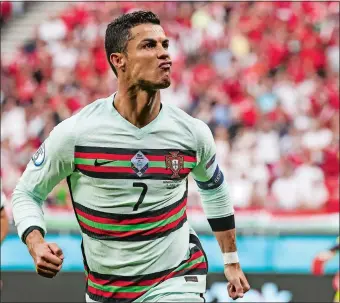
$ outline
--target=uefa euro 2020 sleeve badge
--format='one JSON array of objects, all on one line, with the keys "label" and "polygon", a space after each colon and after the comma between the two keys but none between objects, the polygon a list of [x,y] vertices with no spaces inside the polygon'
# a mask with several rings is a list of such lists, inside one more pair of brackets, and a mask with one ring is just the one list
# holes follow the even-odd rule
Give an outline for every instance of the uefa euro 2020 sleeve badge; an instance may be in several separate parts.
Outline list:
[{"label": "uefa euro 2020 sleeve badge", "polygon": [[39,167],[40,166],[44,163],[45,157],[45,145],[44,142],[32,157],[32,160],[35,166]]}]

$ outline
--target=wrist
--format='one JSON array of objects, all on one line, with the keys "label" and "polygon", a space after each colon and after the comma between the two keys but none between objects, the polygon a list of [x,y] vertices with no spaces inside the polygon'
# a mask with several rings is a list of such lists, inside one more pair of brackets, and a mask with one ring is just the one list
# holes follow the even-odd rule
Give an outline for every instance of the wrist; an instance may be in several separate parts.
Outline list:
[{"label": "wrist", "polygon": [[224,266],[225,270],[230,269],[239,269],[241,268],[240,263],[232,263],[228,264],[224,264]]},{"label": "wrist", "polygon": [[38,229],[33,229],[35,230],[30,231],[27,235],[25,239],[25,244],[29,247],[31,247],[36,244],[45,242],[45,241],[42,234],[41,233]]},{"label": "wrist", "polygon": [[224,265],[237,264],[239,263],[239,258],[237,252],[237,251],[233,252],[229,252],[223,253],[223,259]]}]

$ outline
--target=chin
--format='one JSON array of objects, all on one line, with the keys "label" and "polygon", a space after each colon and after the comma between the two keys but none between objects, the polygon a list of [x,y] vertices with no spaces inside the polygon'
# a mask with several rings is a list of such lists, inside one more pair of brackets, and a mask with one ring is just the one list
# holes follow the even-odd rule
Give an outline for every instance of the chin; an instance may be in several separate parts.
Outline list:
[{"label": "chin", "polygon": [[170,75],[165,75],[167,76],[163,76],[158,84],[159,88],[159,89],[163,89],[168,88],[171,84],[171,80]]},{"label": "chin", "polygon": [[167,79],[163,81],[158,85],[160,87],[157,89],[164,89],[168,88],[171,84],[171,83],[170,79]]},{"label": "chin", "polygon": [[149,81],[139,81],[139,86],[146,90],[157,90],[164,89],[168,88],[171,84],[171,82],[170,78],[166,77],[168,78],[163,78],[163,79],[157,82]]}]

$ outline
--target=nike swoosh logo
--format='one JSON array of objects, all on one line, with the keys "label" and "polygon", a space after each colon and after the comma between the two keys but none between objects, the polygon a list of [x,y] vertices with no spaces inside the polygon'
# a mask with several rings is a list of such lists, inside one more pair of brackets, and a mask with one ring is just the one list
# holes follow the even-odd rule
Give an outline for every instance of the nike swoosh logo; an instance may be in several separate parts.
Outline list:
[{"label": "nike swoosh logo", "polygon": [[100,161],[99,163],[97,158],[94,163],[94,166],[100,166],[113,162],[115,162],[115,160],[103,161],[104,162]]}]

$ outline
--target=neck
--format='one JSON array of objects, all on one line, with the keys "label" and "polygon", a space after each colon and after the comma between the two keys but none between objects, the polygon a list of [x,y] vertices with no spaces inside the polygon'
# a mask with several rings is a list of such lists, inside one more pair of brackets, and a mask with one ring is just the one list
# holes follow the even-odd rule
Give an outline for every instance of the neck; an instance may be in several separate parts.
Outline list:
[{"label": "neck", "polygon": [[122,85],[118,85],[118,91],[115,97],[114,105],[119,114],[127,120],[132,124],[139,128],[144,127],[156,118],[161,108],[160,95],[160,90],[150,91],[146,91],[139,88],[133,87],[127,87],[127,88]]}]

